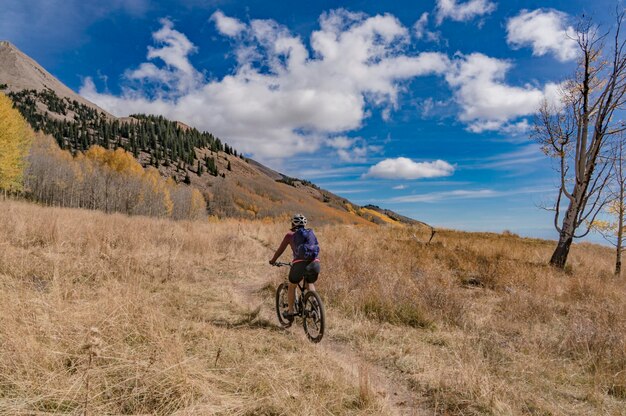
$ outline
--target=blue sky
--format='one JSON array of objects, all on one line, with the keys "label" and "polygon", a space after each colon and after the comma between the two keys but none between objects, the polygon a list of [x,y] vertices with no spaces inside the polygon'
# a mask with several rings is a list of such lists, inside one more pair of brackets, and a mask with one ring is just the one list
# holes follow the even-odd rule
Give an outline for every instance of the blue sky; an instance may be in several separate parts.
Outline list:
[{"label": "blue sky", "polygon": [[0,38],[13,42],[68,86],[117,115],[139,112],[159,113],[215,133],[245,153],[289,175],[306,178],[359,204],[372,203],[439,226],[468,230],[511,231],[530,236],[556,238],[550,213],[537,207],[550,201],[554,194],[555,170],[530,138],[533,114],[540,102],[558,100],[558,87],[575,69],[576,47],[568,37],[574,35],[577,18],[583,13],[601,25],[610,26],[615,1],[547,1],[449,0],[380,2],[368,1],[329,2],[175,0],[155,2],[139,0],[101,2],[70,0],[3,0],[3,12],[0,16]]}]

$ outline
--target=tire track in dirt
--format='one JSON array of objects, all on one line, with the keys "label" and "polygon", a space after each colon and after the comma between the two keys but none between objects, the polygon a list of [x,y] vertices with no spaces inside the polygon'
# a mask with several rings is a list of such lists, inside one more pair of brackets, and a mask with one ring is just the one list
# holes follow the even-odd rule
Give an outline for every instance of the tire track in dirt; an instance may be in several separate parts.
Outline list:
[{"label": "tire track in dirt", "polygon": [[[375,363],[369,361],[349,345],[335,339],[327,331],[323,340],[316,346],[323,355],[344,371],[351,379],[355,380],[362,398],[369,399],[382,400],[386,411],[391,415],[404,416],[432,415],[432,409],[428,410],[424,399],[410,389],[406,384],[395,379],[391,371]],[[245,310],[253,311],[254,319],[261,319],[267,322],[276,322],[276,326],[280,327],[277,320],[274,303],[274,293],[267,290],[271,282],[257,275],[247,275],[234,280],[232,288],[237,303]],[[305,344],[309,342],[302,330],[300,322],[295,322],[287,331],[295,331]],[[269,244],[255,237],[242,234],[271,251]]]},{"label": "tire track in dirt", "polygon": [[[357,351],[346,344],[333,339],[327,332],[324,339],[316,346],[325,358],[334,363],[354,380],[364,398],[382,400],[389,414],[401,416],[414,416],[430,414],[423,406],[416,395],[405,384],[395,381],[390,371],[374,363],[368,361]],[[254,319],[258,319],[275,323],[279,328],[273,303],[273,295],[270,304],[267,299],[260,298],[259,293],[266,293],[267,282],[256,280],[245,284],[241,283],[235,284],[232,288],[237,299],[235,301],[243,308],[253,311]],[[301,339],[304,344],[309,342],[302,330],[301,324],[297,321],[291,328],[284,331],[290,331]]]}]

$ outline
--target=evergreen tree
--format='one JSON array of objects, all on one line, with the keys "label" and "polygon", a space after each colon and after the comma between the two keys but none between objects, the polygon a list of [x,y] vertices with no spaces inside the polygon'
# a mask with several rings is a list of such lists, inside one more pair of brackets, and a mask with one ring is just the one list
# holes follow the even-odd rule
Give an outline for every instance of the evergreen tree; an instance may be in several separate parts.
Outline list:
[{"label": "evergreen tree", "polygon": [[[18,92],[11,92],[7,95],[13,100],[13,107],[18,110],[35,131],[42,131],[53,136],[61,148],[69,150],[73,153],[87,150],[96,143],[108,149],[125,148],[137,158],[143,153],[147,153],[151,165],[158,167],[161,162],[165,165],[176,165],[180,170],[196,166],[216,176],[219,174],[215,158],[209,155],[204,157],[202,161],[197,161],[196,154],[197,150],[207,155],[208,151],[216,153],[221,152],[245,159],[242,154],[209,132],[202,132],[194,128],[183,129],[175,122],[170,121],[161,116],[138,114],[130,115],[135,119],[131,123],[108,119],[104,114],[77,101],[59,97],[51,90],[40,91],[32,90],[25,90]],[[53,117],[49,113],[65,115],[71,114],[70,118],[62,119]],[[48,113],[41,113],[41,103],[47,109]]]},{"label": "evergreen tree", "polygon": [[218,176],[218,171],[216,163],[214,158],[213,157],[209,158],[207,156],[206,161],[207,172],[214,176]]}]

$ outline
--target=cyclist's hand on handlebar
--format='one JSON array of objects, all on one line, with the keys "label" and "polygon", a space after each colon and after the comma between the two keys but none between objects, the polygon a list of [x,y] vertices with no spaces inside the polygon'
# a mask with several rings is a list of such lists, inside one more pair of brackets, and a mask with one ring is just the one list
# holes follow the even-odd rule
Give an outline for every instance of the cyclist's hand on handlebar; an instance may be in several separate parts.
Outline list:
[{"label": "cyclist's hand on handlebar", "polygon": [[275,265],[276,262],[273,260],[269,260],[269,264],[271,265]]}]

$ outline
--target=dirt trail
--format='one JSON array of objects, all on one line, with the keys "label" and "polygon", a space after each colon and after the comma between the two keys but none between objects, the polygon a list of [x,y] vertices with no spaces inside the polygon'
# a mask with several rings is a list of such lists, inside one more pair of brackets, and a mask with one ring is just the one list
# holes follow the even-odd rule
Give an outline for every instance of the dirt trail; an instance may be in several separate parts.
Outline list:
[{"label": "dirt trail", "polygon": [[[332,334],[327,332],[321,342],[315,345],[329,362],[333,362],[354,380],[364,394],[372,395],[385,403],[385,408],[391,415],[406,416],[429,415],[432,411],[428,411],[421,397],[410,390],[406,384],[396,380],[391,372],[378,364],[368,361],[361,353],[350,346],[333,338]],[[232,288],[235,302],[243,309],[253,311],[254,319],[259,320],[278,323],[274,306],[274,293],[267,290],[268,280],[258,275],[254,276],[248,275],[244,278],[236,279]],[[300,323],[296,322],[292,327],[286,330],[291,332],[302,338],[302,342],[309,342],[304,333]],[[270,248],[265,242],[253,237],[247,236],[267,248]]]}]

